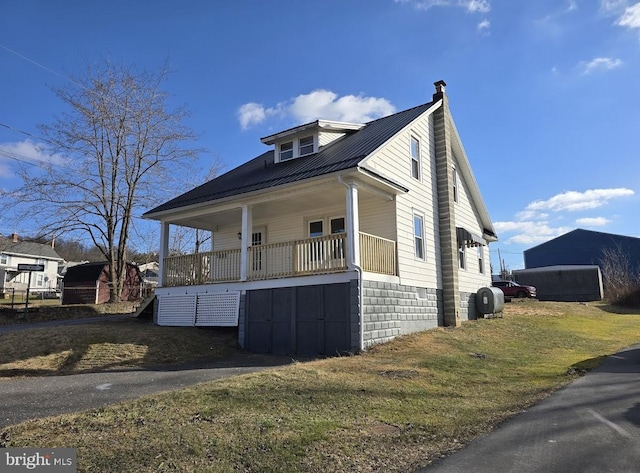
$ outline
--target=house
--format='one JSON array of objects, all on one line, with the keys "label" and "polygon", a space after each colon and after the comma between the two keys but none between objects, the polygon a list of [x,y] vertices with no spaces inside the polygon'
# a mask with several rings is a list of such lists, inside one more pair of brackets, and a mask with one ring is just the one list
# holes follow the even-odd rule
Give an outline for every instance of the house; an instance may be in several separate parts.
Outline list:
[{"label": "house", "polygon": [[[268,353],[327,354],[362,350],[400,335],[444,325],[453,326],[475,317],[475,292],[490,284],[488,243],[497,240],[495,232],[449,110],[444,81],[438,81],[431,102],[364,124],[319,120],[269,135],[260,141],[271,148],[250,161],[145,213],[146,218],[161,221],[160,265],[155,318],[159,325],[204,325],[237,326],[239,344],[250,351]],[[168,253],[171,226],[185,226],[213,232],[213,251],[171,257]]]},{"label": "house", "polygon": [[[0,293],[5,297],[10,296],[13,292],[22,293],[26,292],[28,285],[31,293],[43,293],[56,292],[58,277],[58,266],[63,260],[51,245],[27,241],[21,241],[18,235],[14,233],[7,239],[0,239]],[[19,270],[19,265],[43,265],[45,270],[29,272]]]},{"label": "house", "polygon": [[602,271],[603,267],[602,263],[606,252],[621,252],[628,258],[629,270],[636,272],[640,270],[640,238],[631,237],[581,229],[577,229],[524,251],[524,257],[525,269],[562,265],[599,265]]},{"label": "house", "polygon": [[[109,274],[109,264],[104,262],[92,262],[73,266],[68,268],[63,281],[62,294],[62,304],[101,304],[109,301],[110,297]],[[141,295],[142,278],[136,265],[127,263],[127,274],[124,287],[120,298],[125,301],[130,301],[139,299]]]}]

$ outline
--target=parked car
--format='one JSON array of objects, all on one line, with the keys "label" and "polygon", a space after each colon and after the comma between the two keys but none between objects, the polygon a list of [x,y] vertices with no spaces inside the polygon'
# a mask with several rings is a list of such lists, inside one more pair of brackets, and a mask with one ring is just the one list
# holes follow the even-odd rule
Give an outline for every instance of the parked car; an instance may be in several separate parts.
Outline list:
[{"label": "parked car", "polygon": [[536,288],[532,286],[521,285],[515,282],[511,281],[493,281],[492,286],[500,288],[503,292],[506,298],[516,297],[517,298],[535,298],[537,294]]}]

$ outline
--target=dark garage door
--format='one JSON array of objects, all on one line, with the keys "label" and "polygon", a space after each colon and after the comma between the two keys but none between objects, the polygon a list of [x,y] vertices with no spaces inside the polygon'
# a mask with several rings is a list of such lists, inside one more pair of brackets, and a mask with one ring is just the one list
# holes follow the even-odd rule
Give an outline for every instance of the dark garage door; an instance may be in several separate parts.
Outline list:
[{"label": "dark garage door", "polygon": [[246,328],[247,338],[245,346],[249,351],[260,353],[315,355],[319,354],[332,355],[351,350],[349,283],[336,284],[270,289],[247,291],[246,304]]}]

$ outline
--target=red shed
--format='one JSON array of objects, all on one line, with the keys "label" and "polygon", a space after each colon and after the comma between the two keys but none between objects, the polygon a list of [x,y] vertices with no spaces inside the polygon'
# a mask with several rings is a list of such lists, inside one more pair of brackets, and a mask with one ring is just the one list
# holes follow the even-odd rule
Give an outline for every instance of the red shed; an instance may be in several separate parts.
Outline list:
[{"label": "red shed", "polygon": [[[109,264],[104,262],[88,263],[70,267],[64,277],[62,292],[62,304],[99,304],[108,302],[110,298],[109,281]],[[140,298],[142,279],[138,268],[135,264],[126,263],[127,274],[121,296],[122,301],[131,301]]]}]

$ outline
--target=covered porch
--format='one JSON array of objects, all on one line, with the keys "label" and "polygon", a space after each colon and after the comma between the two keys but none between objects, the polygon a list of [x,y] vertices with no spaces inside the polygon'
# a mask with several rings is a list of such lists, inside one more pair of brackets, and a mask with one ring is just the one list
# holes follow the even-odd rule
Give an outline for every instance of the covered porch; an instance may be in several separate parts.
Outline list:
[{"label": "covered porch", "polygon": [[[159,287],[177,287],[290,278],[358,270],[390,276],[397,276],[397,241],[395,196],[405,190],[372,175],[332,175],[311,182],[234,198],[227,202],[219,201],[186,209],[182,208],[162,216],[159,279]],[[170,249],[171,229],[174,225],[211,232],[211,249],[177,254]]]},{"label": "covered porch", "polygon": [[[251,281],[286,278],[340,272],[349,270],[346,233],[326,236],[309,238],[278,243],[254,245],[247,248],[245,259],[240,249],[210,251],[190,254],[165,257],[163,261],[162,287],[172,287],[222,283],[246,280]],[[397,276],[396,242],[391,240],[360,232],[358,240],[360,255],[360,266],[363,271],[393,276]],[[244,259],[247,266],[242,266]],[[246,278],[241,277],[246,273]]]}]

